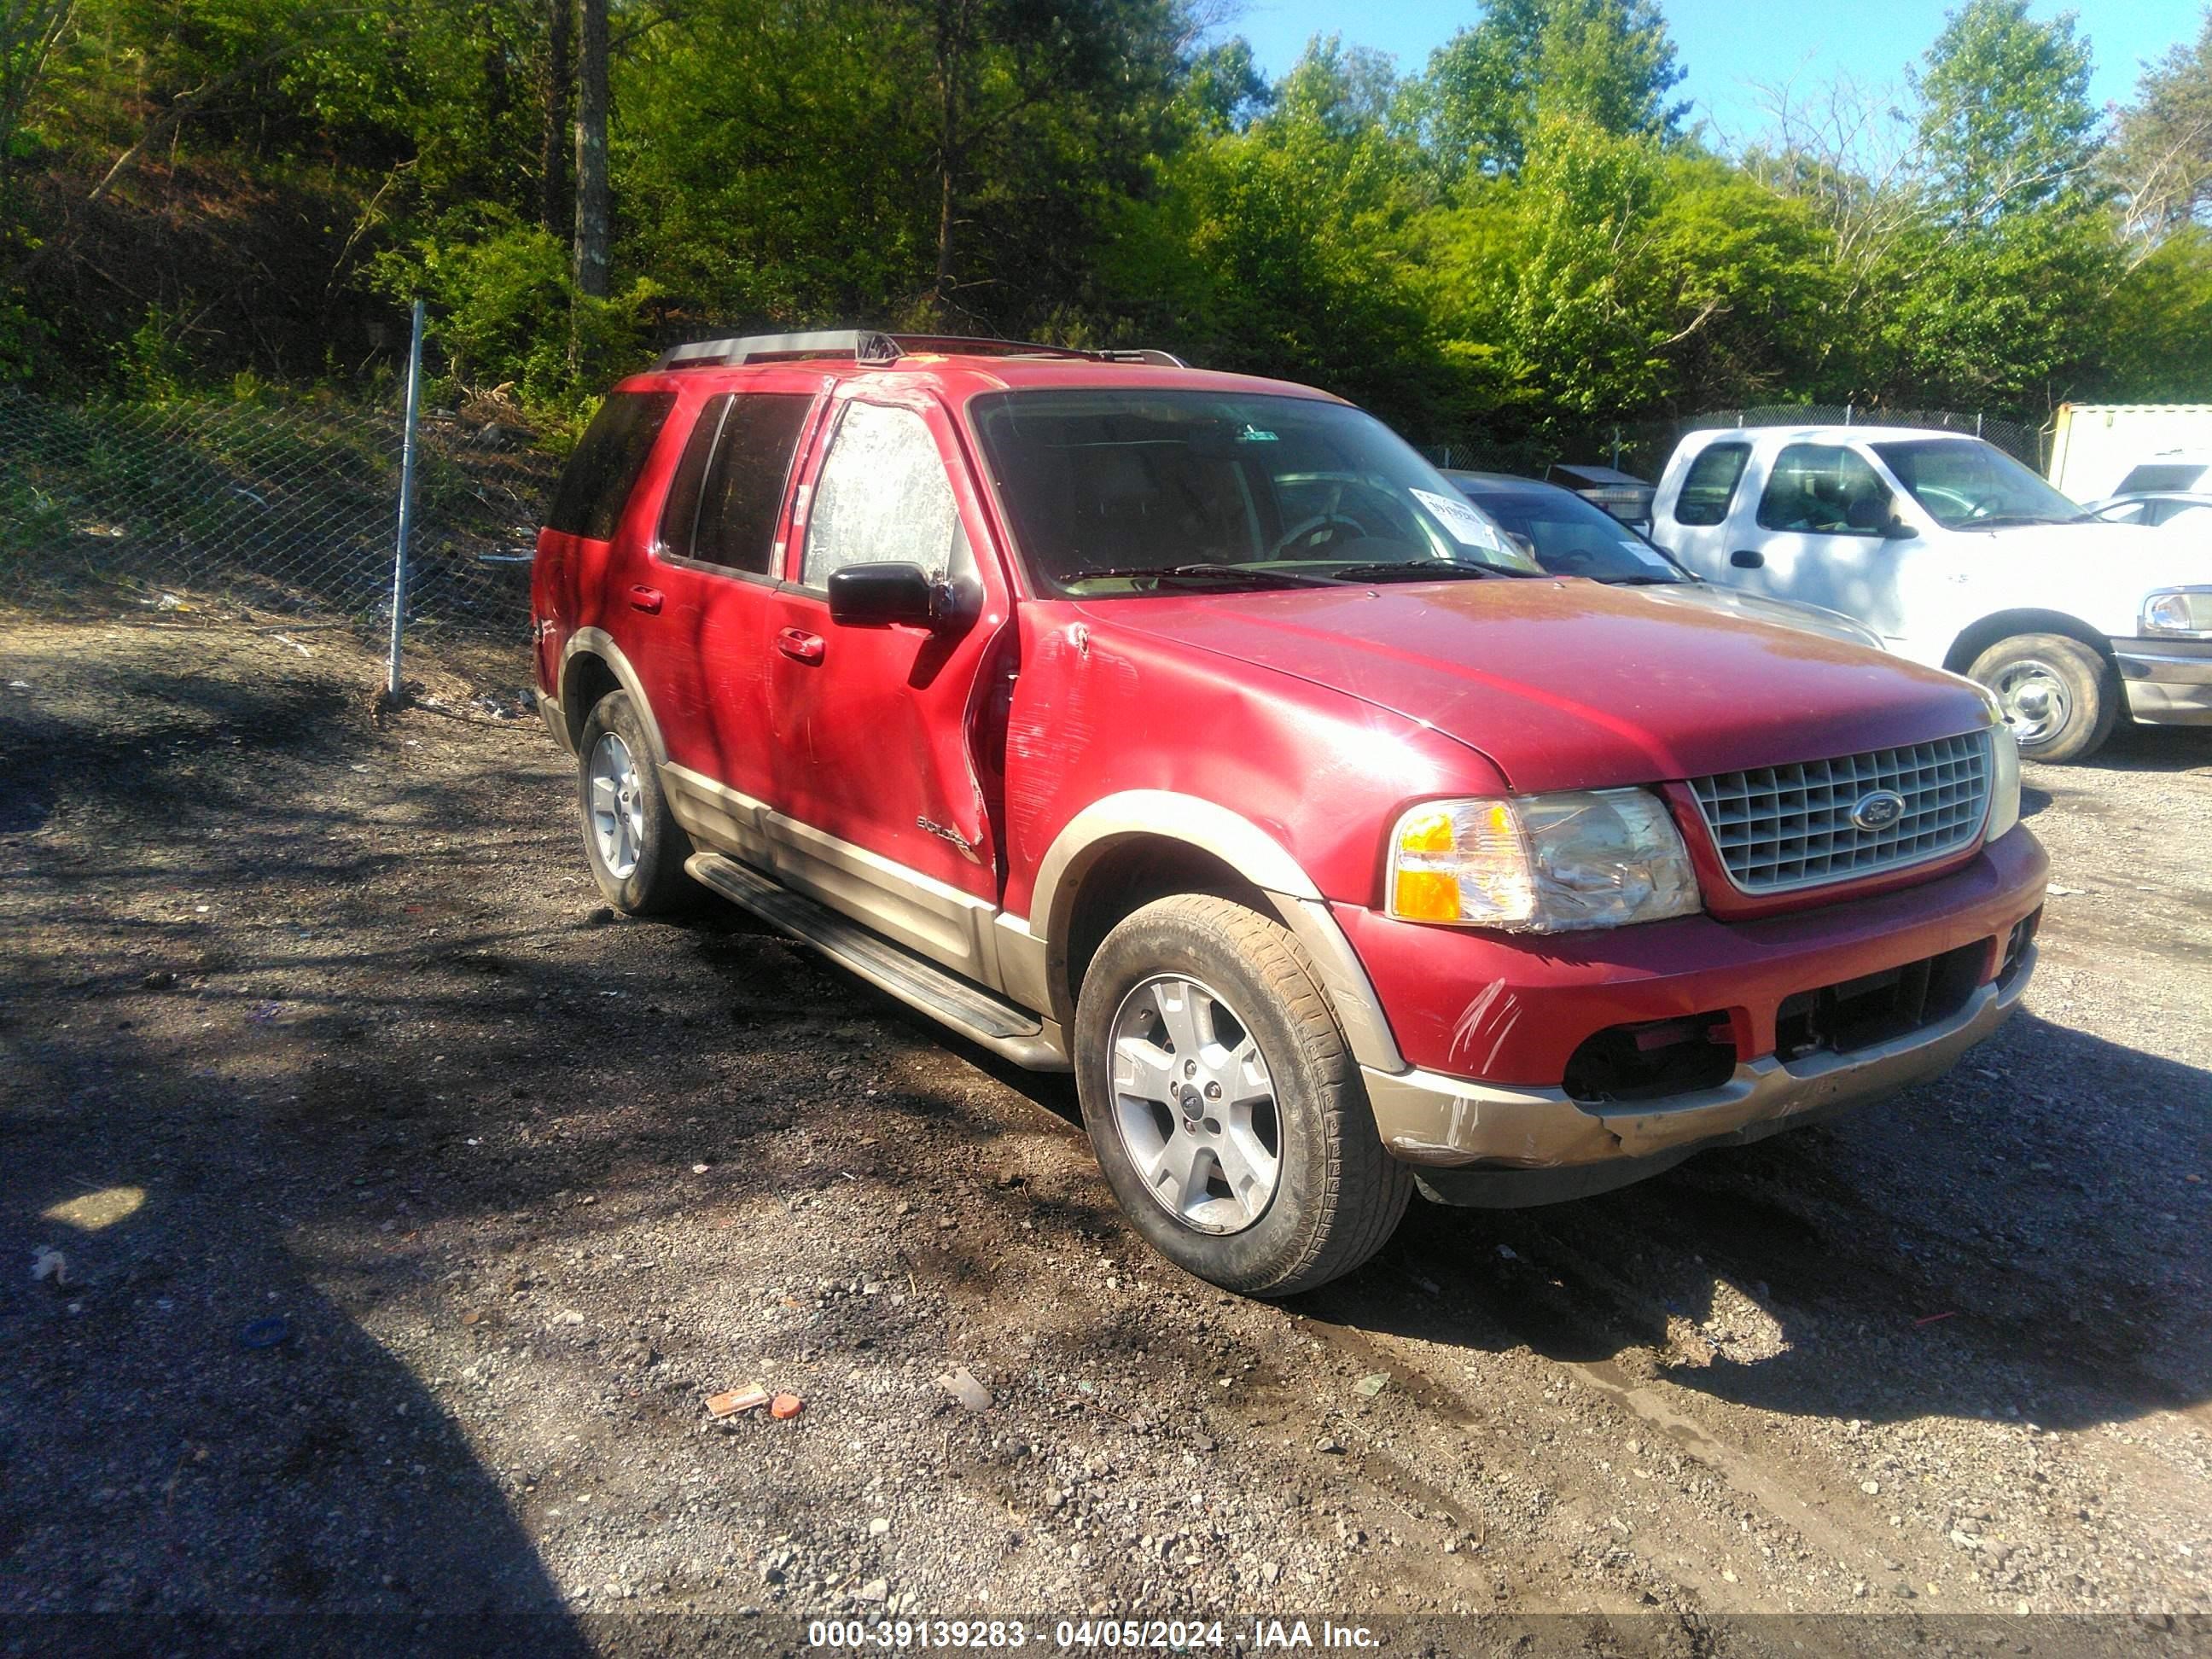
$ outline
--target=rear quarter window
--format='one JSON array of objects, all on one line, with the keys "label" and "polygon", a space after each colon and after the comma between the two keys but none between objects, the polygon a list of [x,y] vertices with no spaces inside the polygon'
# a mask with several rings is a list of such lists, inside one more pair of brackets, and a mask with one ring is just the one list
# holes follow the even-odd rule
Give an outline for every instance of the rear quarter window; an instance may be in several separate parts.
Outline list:
[{"label": "rear quarter window", "polygon": [[668,392],[624,393],[611,393],[592,420],[564,471],[547,516],[547,528],[595,540],[611,540],[626,501],[675,403],[675,394]]},{"label": "rear quarter window", "polygon": [[1709,444],[1691,462],[1672,514],[1677,524],[1692,526],[1714,526],[1724,522],[1750,453],[1749,445],[1731,442]]}]

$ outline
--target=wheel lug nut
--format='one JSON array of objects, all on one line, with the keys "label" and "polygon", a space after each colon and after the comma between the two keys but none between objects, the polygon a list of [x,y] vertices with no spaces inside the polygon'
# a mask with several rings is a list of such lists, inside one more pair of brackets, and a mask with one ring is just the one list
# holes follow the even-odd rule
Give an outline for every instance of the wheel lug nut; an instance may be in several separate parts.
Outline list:
[{"label": "wheel lug nut", "polygon": [[1204,1093],[1208,1100],[1218,1100],[1222,1095],[1222,1090],[1218,1082],[1208,1082],[1205,1087]]},{"label": "wheel lug nut", "polygon": [[1196,1062],[1193,1060],[1187,1059],[1184,1063],[1183,1070],[1185,1077],[1191,1077],[1196,1074],[1197,1068]]}]

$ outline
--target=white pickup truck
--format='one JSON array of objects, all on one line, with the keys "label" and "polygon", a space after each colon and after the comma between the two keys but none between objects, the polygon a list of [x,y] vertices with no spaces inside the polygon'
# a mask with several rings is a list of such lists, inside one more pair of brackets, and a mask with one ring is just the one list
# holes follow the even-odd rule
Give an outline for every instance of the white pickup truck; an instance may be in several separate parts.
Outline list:
[{"label": "white pickup truck", "polygon": [[1653,500],[1653,538],[1691,570],[1711,580],[1842,612],[1873,628],[1894,653],[1972,677],[1994,693],[2026,756],[2051,762],[2082,758],[2100,746],[2124,711],[2147,723],[2212,724],[2212,570],[2193,548],[2131,526],[2096,522],[2028,469],[1978,438],[1917,428],[1853,426],[1727,429],[1691,433],[1675,448]]}]

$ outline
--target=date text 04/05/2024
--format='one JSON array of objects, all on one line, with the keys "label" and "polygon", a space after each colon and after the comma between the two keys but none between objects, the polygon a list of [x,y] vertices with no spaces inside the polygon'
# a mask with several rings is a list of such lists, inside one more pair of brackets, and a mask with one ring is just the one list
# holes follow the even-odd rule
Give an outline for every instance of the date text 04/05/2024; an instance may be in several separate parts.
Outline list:
[{"label": "date text 04/05/2024", "polygon": [[893,1650],[913,1649],[1019,1650],[1033,1644],[1067,1650],[1182,1650],[1227,1648],[1243,1650],[1310,1649],[1365,1650],[1380,1644],[1369,1626],[1301,1619],[1257,1619],[1242,1621],[1085,1618],[1054,1621],[933,1620],[927,1619],[813,1620],[806,1627],[807,1645],[812,1648]]}]

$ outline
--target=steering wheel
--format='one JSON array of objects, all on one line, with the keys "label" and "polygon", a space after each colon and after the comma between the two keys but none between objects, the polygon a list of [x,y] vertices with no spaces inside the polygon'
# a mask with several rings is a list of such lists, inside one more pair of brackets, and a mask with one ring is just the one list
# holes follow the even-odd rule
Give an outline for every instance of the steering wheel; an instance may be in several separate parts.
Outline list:
[{"label": "steering wheel", "polygon": [[[1291,544],[1303,538],[1314,537],[1318,540],[1317,532],[1332,527],[1340,527],[1351,532],[1347,540],[1368,539],[1369,533],[1364,526],[1346,515],[1331,512],[1315,515],[1285,532],[1271,549],[1270,557],[1280,554]],[[1313,550],[1311,544],[1305,550]]]}]

